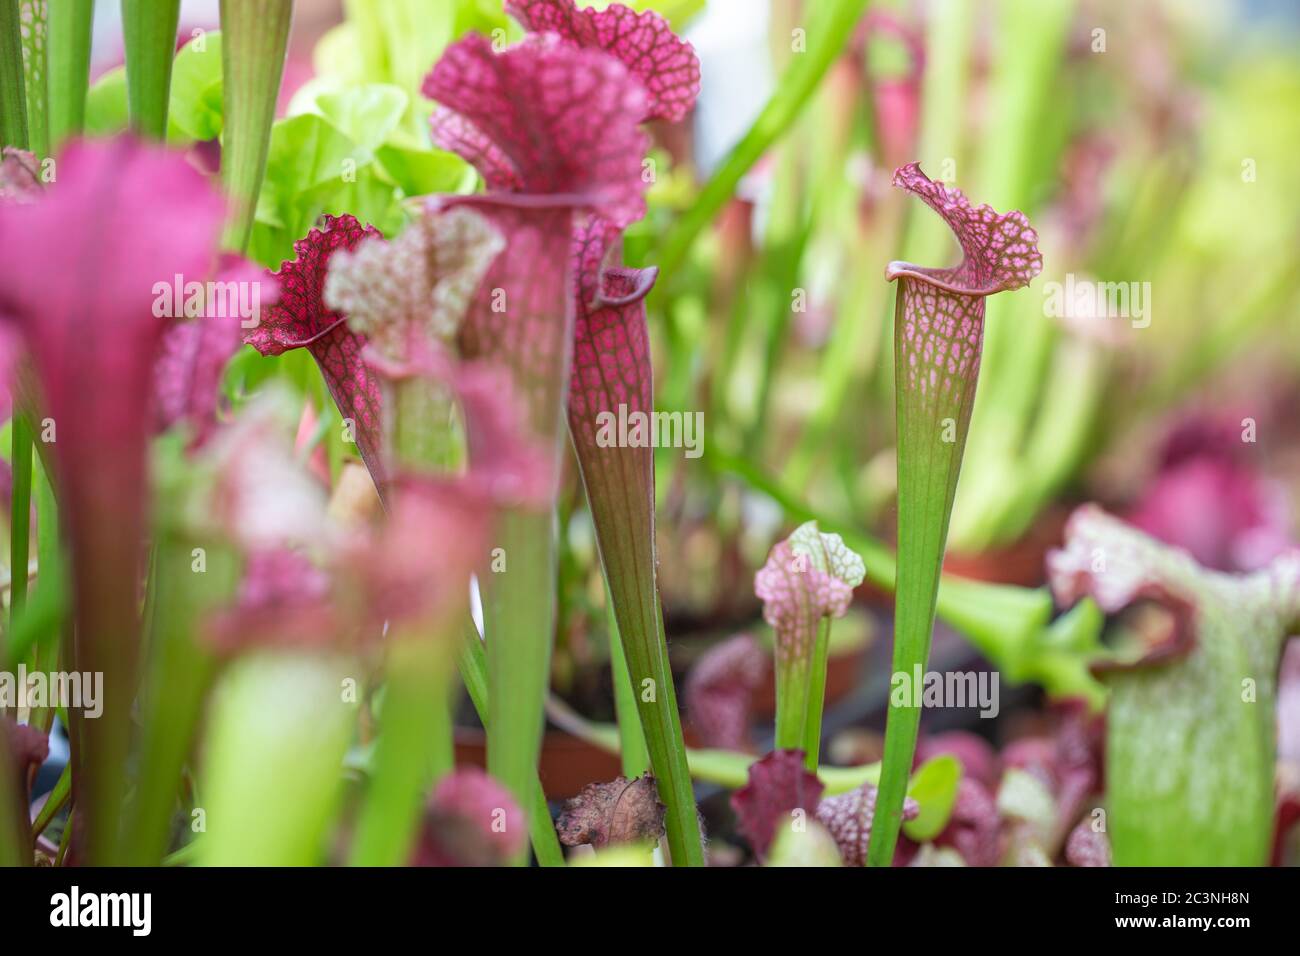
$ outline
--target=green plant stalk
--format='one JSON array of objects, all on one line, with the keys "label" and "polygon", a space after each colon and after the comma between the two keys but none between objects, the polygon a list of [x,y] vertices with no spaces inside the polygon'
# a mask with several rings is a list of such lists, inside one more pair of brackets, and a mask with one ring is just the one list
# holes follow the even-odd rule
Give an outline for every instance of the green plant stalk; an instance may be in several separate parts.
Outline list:
[{"label": "green plant stalk", "polygon": [[74,789],[74,808],[70,811],[68,820],[61,834],[54,863],[54,867],[60,867],[64,865],[65,856],[71,844],[71,838],[74,831],[75,795],[75,786]]},{"label": "green plant stalk", "polygon": [[56,0],[48,8],[48,132],[50,150],[55,151],[69,138],[80,134],[83,128],[86,96],[89,79],[94,0]]},{"label": "green plant stalk", "polygon": [[327,842],[340,805],[344,780],[341,769],[355,733],[356,706],[343,691],[348,680],[356,680],[360,665],[354,658],[317,651],[259,650],[232,661],[221,673],[210,696],[200,805],[207,830],[199,841],[198,863],[210,866],[302,866],[319,864],[327,852]]},{"label": "green plant stalk", "polygon": [[126,837],[120,850],[127,865],[158,866],[168,849],[183,769],[192,749],[206,694],[216,669],[215,655],[202,640],[201,629],[205,616],[233,597],[239,584],[240,562],[235,552],[223,544],[197,540],[172,528],[163,531],[154,555],[150,577],[145,674],[140,697],[141,720],[139,773],[132,801],[126,813]]},{"label": "green plant stalk", "polygon": [[13,479],[10,526],[10,611],[9,624],[12,631],[23,612],[26,601],[28,585],[30,542],[30,514],[31,504],[33,435],[30,420],[25,412],[17,412],[11,421],[11,459]]},{"label": "green plant stalk", "polygon": [[407,860],[417,833],[426,796],[438,779],[454,769],[451,716],[447,693],[450,670],[442,635],[431,635],[420,627],[393,640],[388,648],[384,702],[381,714],[382,729],[375,754],[375,769],[360,816],[350,858],[352,866],[400,866]]},{"label": "green plant stalk", "polygon": [[804,751],[806,764],[810,771],[816,772],[820,748],[821,723],[823,714],[830,627],[830,619],[824,616],[819,622],[810,655],[792,660],[778,659],[776,678],[776,715],[775,748],[784,750],[797,749]]},{"label": "green plant stalk", "polygon": [[793,655],[781,655],[776,668],[776,707],[774,744],[776,749],[786,750],[802,748],[806,739],[805,728],[809,710],[809,686],[811,674],[811,661],[805,657],[801,659]]},{"label": "green plant stalk", "polygon": [[20,27],[19,0],[0,0],[0,146],[7,145],[27,149],[29,141],[25,96],[23,66],[24,62]]},{"label": "green plant stalk", "polygon": [[[457,636],[440,631],[437,621],[429,620],[405,626],[389,641],[385,664],[385,693],[373,771],[350,854],[352,866],[399,866],[406,862],[418,830],[426,797],[439,779],[454,769],[454,740],[450,697],[451,651]],[[396,382],[386,395],[390,416],[392,458],[402,470],[439,473],[450,469],[456,450],[450,426],[450,397],[437,385],[419,377]],[[459,623],[460,613],[448,618]]]},{"label": "green plant stalk", "polygon": [[665,823],[670,854],[674,866],[704,866],[704,858],[698,818],[670,665],[655,574],[653,467],[646,449],[614,448],[600,449],[590,440],[589,423],[571,415],[570,426],[596,534],[601,563],[611,597],[645,740],[661,801],[667,808]]},{"label": "green plant stalk", "polygon": [[[34,454],[36,513],[36,587],[13,628],[5,637],[5,645],[0,657],[14,663],[30,656],[35,670],[35,661],[53,661],[60,652],[57,643],[68,597],[59,534],[59,511],[42,458]],[[39,721],[33,716],[32,724]]]},{"label": "green plant stalk", "polygon": [[629,672],[611,596],[606,585],[606,615],[609,638],[610,663],[620,741],[620,755],[623,775],[629,779],[640,776],[650,768],[650,762],[640,717],[636,704],[636,696]]},{"label": "green plant stalk", "polygon": [[234,207],[223,236],[224,246],[243,253],[249,243],[260,189],[264,178],[272,126],[284,66],[293,11],[292,0],[221,0],[224,132],[222,146],[222,181]]},{"label": "green plant stalk", "polygon": [[824,710],[831,621],[830,617],[825,617],[819,622],[811,660],[802,740],[800,747],[805,751],[807,768],[815,774],[819,761],[822,719]]},{"label": "green plant stalk", "polygon": [[387,440],[399,469],[430,473],[444,473],[454,468],[461,449],[452,428],[452,397],[443,385],[421,378],[414,378],[395,383],[385,394],[386,404],[393,411],[388,417],[389,436]]},{"label": "green plant stalk", "polygon": [[[543,702],[550,675],[551,633],[555,616],[555,586],[557,570],[552,513],[513,508],[503,511],[498,520],[497,545],[505,556],[506,570],[488,572],[482,584],[484,625],[489,680],[488,771],[514,795],[520,806],[528,806],[538,763],[544,724]],[[515,862],[521,866],[527,861],[522,857]]]},{"label": "green plant stalk", "polygon": [[47,80],[48,70],[46,6],[38,0],[21,0],[20,6],[28,21],[26,35],[23,39],[24,86],[29,147],[39,159],[49,154],[48,116],[48,89]]},{"label": "green plant stalk", "polygon": [[71,762],[65,766],[32,825],[32,839],[39,837],[62,809],[67,805],[71,797]]},{"label": "green plant stalk", "polygon": [[[948,376],[950,388],[922,390],[915,385],[926,381],[923,372],[912,382],[905,339],[905,303],[912,280],[904,279],[898,287],[895,320],[895,369],[898,446],[898,565],[895,603],[893,672],[911,674],[918,665],[923,671],[928,660],[947,533],[970,420],[978,374],[978,357],[972,374]],[[920,701],[912,699],[897,707],[891,698],[887,721],[883,767],[868,856],[868,866],[887,866],[891,862],[902,821],[902,809],[920,722]]]},{"label": "green plant stalk", "polygon": [[807,31],[807,51],[794,57],[777,82],[774,93],[748,131],[727,156],[690,208],[674,225],[651,261],[659,262],[662,276],[675,277],[695,240],[735,192],[736,186],[753,165],[793,124],[829,69],[852,36],[854,27],[868,6],[869,0],[825,0],[812,6]]},{"label": "green plant stalk", "polygon": [[[569,255],[574,219],[570,200],[535,197],[537,208],[525,208],[490,193],[483,197],[465,197],[490,210],[489,219],[508,240],[497,261],[501,266],[490,280],[501,283],[507,296],[525,307],[511,319],[544,330],[540,338],[515,334],[474,341],[461,332],[462,358],[492,362],[508,370],[511,386],[527,397],[525,436],[534,443],[546,473],[547,502],[498,507],[489,567],[479,577],[489,681],[488,770],[523,807],[529,805],[541,751],[546,693],[550,683],[550,659],[555,632],[558,568],[555,496],[560,485],[567,392],[575,321],[574,278]],[[543,253],[556,268],[525,274],[504,266],[518,256],[540,254],[527,236],[544,237]],[[526,864],[526,848],[515,862]]]},{"label": "green plant stalk", "polygon": [[[486,653],[473,621],[467,620],[465,635],[459,644],[457,662],[465,688],[481,721],[487,727],[489,711],[489,697]],[[526,804],[531,839],[535,856],[540,866],[565,866],[565,859],[559,843],[541,782],[535,774],[529,800]]]},{"label": "green plant stalk", "polygon": [[132,129],[144,137],[162,142],[166,137],[171,74],[179,21],[180,0],[122,0],[122,17],[126,59],[126,76],[128,91],[128,113]]},{"label": "green plant stalk", "polygon": [[[690,778],[674,685],[669,665],[661,610],[656,599],[653,608],[655,627],[647,641],[623,641],[652,767],[669,811],[665,821],[670,852],[674,866],[704,866],[704,857],[694,794]],[[650,687],[657,688],[655,695],[647,693]]]},{"label": "green plant stalk", "polygon": [[33,838],[30,831],[28,809],[22,802],[20,795],[26,791],[26,779],[21,780],[8,769],[14,766],[10,752],[7,733],[0,733],[0,764],[7,772],[0,780],[0,867],[13,867],[30,865],[34,862],[30,851]]},{"label": "green plant stalk", "polygon": [[[36,454],[33,458],[37,520],[37,561],[38,573],[35,590],[20,619],[18,631],[10,634],[10,659],[15,660],[27,653],[28,646],[32,647],[33,671],[43,662],[55,662],[59,656],[58,639],[63,623],[66,603],[66,567],[61,548],[57,502],[42,457]],[[52,709],[33,709],[30,723],[47,728],[52,718]]]}]

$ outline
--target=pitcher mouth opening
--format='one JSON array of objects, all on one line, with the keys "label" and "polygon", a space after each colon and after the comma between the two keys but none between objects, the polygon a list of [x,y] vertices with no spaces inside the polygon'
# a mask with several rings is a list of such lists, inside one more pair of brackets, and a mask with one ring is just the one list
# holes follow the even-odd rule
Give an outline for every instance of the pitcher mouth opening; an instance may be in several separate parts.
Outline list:
[{"label": "pitcher mouth opening", "polygon": [[895,281],[901,278],[911,278],[943,291],[972,298],[984,298],[1006,290],[1002,287],[982,288],[965,286],[939,278],[929,270],[911,263],[896,260],[890,262],[885,269],[886,281]]},{"label": "pitcher mouth opening", "polygon": [[491,191],[482,193],[459,195],[437,195],[428,198],[427,207],[432,213],[463,205],[543,210],[568,208],[575,209],[596,209],[605,204],[605,198],[599,193],[520,193],[502,191]]}]

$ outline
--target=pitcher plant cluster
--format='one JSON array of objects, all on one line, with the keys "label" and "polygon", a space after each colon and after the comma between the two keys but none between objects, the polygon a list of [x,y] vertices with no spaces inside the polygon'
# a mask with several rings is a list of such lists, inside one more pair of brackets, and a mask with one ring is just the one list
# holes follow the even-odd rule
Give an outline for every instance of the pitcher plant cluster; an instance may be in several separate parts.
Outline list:
[{"label": "pitcher plant cluster", "polygon": [[[988,305],[1033,283],[1045,264],[1026,214],[975,203],[916,164],[922,70],[935,55],[906,23],[859,0],[819,1],[771,104],[703,188],[666,214],[683,187],[670,149],[710,78],[672,20],[688,3],[584,4],[566,0],[400,5],[430,15],[428,38],[382,37],[429,54],[417,68],[387,64],[389,82],[305,86],[311,109],[278,109],[293,11],[291,0],[221,0],[221,31],[178,36],[179,2],[123,2],[125,67],[90,83],[92,0],[0,0],[0,382],[8,396],[10,562],[0,670],[86,678],[87,701],[60,693],[0,695],[0,863],[24,865],[705,865],[716,857],[695,796],[697,782],[727,787],[738,833],[760,865],[1263,863],[1273,846],[1277,662],[1300,613],[1300,552],[1284,550],[1248,576],[1224,574],[1090,504],[1077,509],[1047,564],[1051,592],[959,579],[942,570],[983,359]],[[789,485],[766,478],[744,455],[757,431],[704,435],[734,387],[722,377],[708,414],[681,401],[691,354],[656,342],[692,335],[670,303],[692,268],[694,239],[717,218],[717,243],[734,240],[721,205],[817,91],[881,35],[902,39],[913,67],[868,88],[877,146],[901,198],[936,215],[960,249],[959,264],[886,262],[885,243],[864,239],[851,284],[867,302],[893,294],[892,346],[877,352],[831,333],[827,355],[891,356],[897,551],[853,523],[826,518],[786,489],[836,442],[834,427],[859,398],[832,357],[827,396],[798,440]],[[1071,700],[1054,735],[1000,755],[969,733],[921,738],[922,693],[892,695],[881,750],[846,767],[824,763],[829,666],[838,628],[868,587],[892,595],[892,673],[921,681],[938,617],[968,638],[1003,678]],[[681,680],[670,661],[658,539],[687,469],[731,468],[778,504],[783,525],[761,524],[766,561],[736,587],[766,626],[716,646]],[[571,582],[596,568],[604,602],[615,725],[576,716],[552,689]],[[540,768],[554,724],[617,756],[623,776],[591,780],[561,806]],[[1103,619],[1154,606],[1166,630],[1128,658],[1101,647]],[[471,709],[485,733],[485,767],[458,758],[457,728]],[[64,735],[70,752],[54,787],[35,801],[36,773]],[[574,572],[570,517],[588,515],[587,567]],[[774,685],[774,725],[754,738],[753,699]],[[786,228],[779,190],[766,213],[774,236]],[[870,201],[903,217],[908,205],[878,194]],[[696,739],[684,733],[679,683]]]}]

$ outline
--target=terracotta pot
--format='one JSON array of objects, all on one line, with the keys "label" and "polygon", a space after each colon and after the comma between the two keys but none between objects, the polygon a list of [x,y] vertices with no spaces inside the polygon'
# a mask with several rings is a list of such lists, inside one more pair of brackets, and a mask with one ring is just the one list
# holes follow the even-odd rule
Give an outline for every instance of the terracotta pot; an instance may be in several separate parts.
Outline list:
[{"label": "terracotta pot", "polygon": [[1020,539],[1007,545],[974,554],[949,553],[945,559],[945,570],[959,576],[990,583],[1037,587],[1045,582],[1045,560],[1048,552],[1062,544],[1065,525],[1070,513],[1070,508],[1053,506],[1041,513],[1030,528]]},{"label": "terracotta pot", "polygon": [[[548,800],[555,801],[575,796],[586,784],[611,780],[620,775],[622,771],[619,757],[559,730],[548,729],[544,734],[539,769],[539,773]],[[455,731],[455,754],[457,764],[469,764],[486,768],[486,735],[480,727],[457,727]]]}]

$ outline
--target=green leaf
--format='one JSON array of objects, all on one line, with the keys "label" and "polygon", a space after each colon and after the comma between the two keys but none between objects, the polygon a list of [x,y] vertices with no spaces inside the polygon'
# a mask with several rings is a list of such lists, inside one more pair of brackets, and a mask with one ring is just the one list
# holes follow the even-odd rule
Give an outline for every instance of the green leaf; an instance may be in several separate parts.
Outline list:
[{"label": "green leaf", "polygon": [[[496,3],[495,24],[483,23],[478,10],[463,2],[451,3],[446,0],[388,0],[382,4],[368,0],[346,0],[347,31],[327,36],[328,45],[317,53],[316,62],[319,73],[338,73],[358,81],[394,84],[412,98],[403,124],[411,135],[423,134],[420,109],[417,105],[422,80],[448,43],[466,28],[489,34],[494,26],[504,26],[504,16]],[[333,60],[345,56],[342,66],[335,68]]]},{"label": "green leaf", "polygon": [[[304,114],[275,122],[271,131],[265,178],[258,204],[250,251],[254,259],[273,268],[291,256],[293,242],[305,235],[317,217],[335,202],[351,186],[355,186],[372,161],[352,141],[320,115]],[[339,209],[353,213],[363,220],[367,218],[362,210]]]},{"label": "green leaf", "polygon": [[90,136],[101,137],[113,135],[125,129],[128,123],[127,89],[125,67],[118,67],[102,75],[88,90],[85,107],[85,132]]},{"label": "green leaf", "polygon": [[372,152],[385,142],[397,128],[409,105],[410,97],[399,87],[388,84],[371,83],[335,92],[323,92],[316,97],[315,105],[318,112],[361,148]]},{"label": "green leaf", "polygon": [[472,191],[477,176],[470,166],[454,154],[438,150],[417,149],[387,144],[376,150],[376,156],[386,175],[393,180],[406,196],[422,196],[437,193],[460,193]]},{"label": "green leaf", "polygon": [[223,126],[222,38],[220,32],[213,31],[189,43],[177,53],[173,67],[169,112],[169,142],[182,143],[211,140],[220,136]]},{"label": "green leaf", "polygon": [[321,211],[334,214],[350,213],[362,221],[373,225],[386,235],[391,236],[399,232],[405,224],[407,217],[393,184],[381,178],[380,167],[375,163],[359,169],[355,183],[347,183],[324,204]]},{"label": "green leaf", "polygon": [[913,775],[908,793],[920,806],[920,812],[917,817],[903,824],[904,833],[910,838],[918,842],[925,842],[933,839],[947,827],[956,798],[963,771],[960,762],[951,755],[941,755],[926,761]]},{"label": "green leaf", "polygon": [[358,167],[368,161],[358,153],[354,143],[320,116],[302,115],[278,121],[273,126],[266,172],[266,187],[273,196],[286,203],[291,203],[301,197],[341,189],[351,168],[347,163],[356,163]]}]

